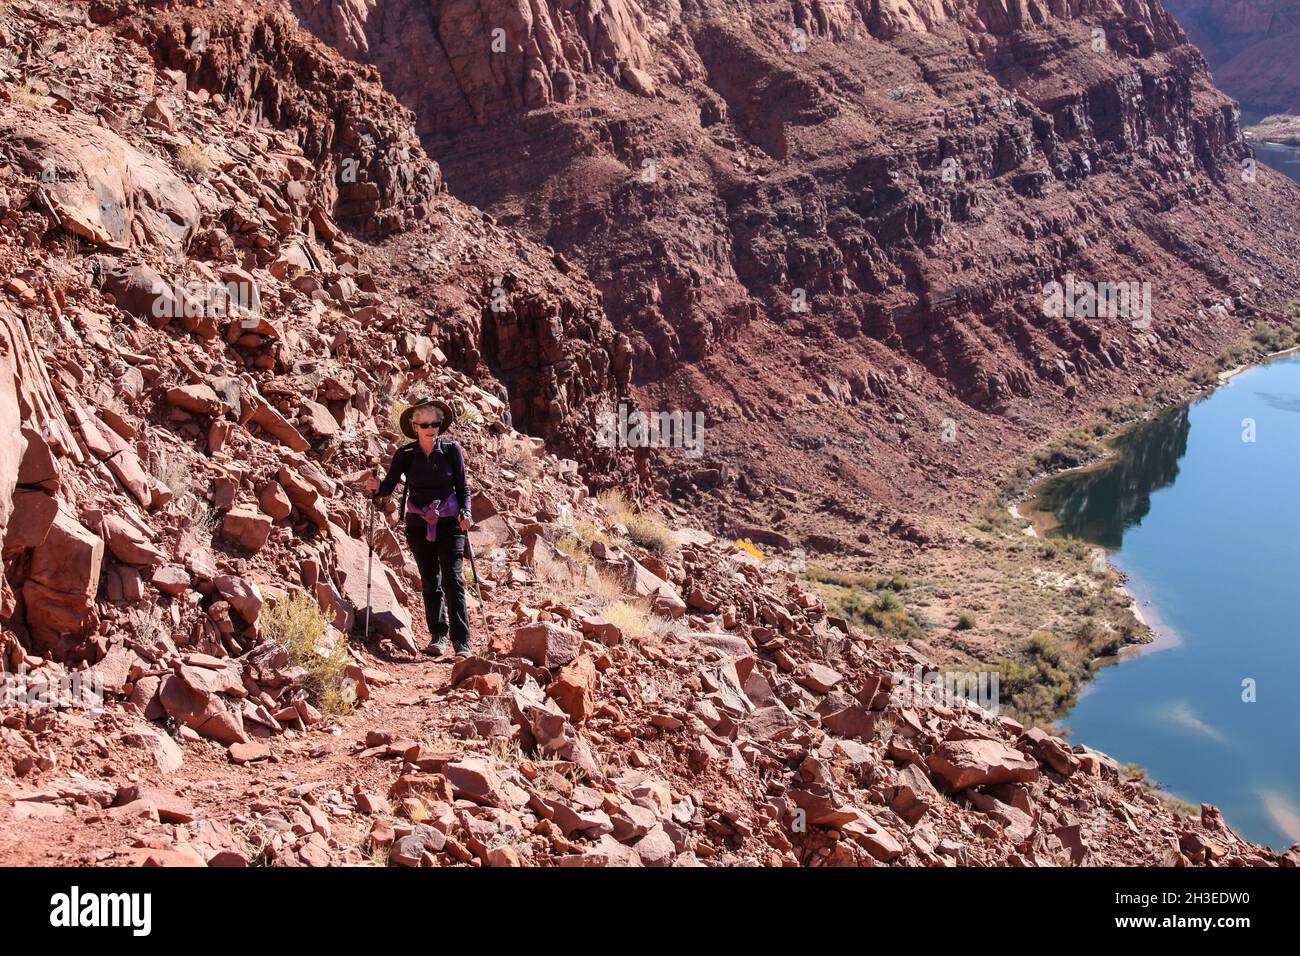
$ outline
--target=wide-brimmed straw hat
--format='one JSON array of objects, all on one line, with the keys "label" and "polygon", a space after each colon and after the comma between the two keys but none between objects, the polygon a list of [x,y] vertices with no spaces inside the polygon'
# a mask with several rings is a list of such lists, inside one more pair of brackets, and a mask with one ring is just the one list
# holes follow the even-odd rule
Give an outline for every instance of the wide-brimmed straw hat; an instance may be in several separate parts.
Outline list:
[{"label": "wide-brimmed straw hat", "polygon": [[444,432],[456,421],[456,415],[452,407],[446,402],[439,399],[424,397],[416,400],[401,413],[399,421],[399,426],[402,433],[409,438],[417,439],[418,435],[411,423],[411,419],[416,411],[427,408],[439,408],[443,413],[443,420],[438,433]]}]

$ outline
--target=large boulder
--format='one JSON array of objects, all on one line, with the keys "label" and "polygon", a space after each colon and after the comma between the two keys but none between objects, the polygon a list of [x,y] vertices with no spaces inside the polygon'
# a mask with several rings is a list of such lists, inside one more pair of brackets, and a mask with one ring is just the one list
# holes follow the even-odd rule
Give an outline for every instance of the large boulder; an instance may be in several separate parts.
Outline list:
[{"label": "large boulder", "polygon": [[296,508],[309,520],[319,528],[325,528],[329,526],[326,504],[319,491],[303,476],[287,464],[281,466],[277,476],[278,482],[292,507]]},{"label": "large boulder", "polygon": [[[21,431],[16,389],[15,370],[11,364],[0,358],[0,540],[5,541],[7,548],[9,536],[8,530],[15,511],[14,493],[17,483],[19,471],[27,448],[27,440]],[[4,605],[13,604],[11,595],[7,600],[0,598],[0,613],[7,617],[13,609]],[[0,588],[8,596],[8,587],[4,580],[2,566],[0,566]]]},{"label": "large boulder", "polygon": [[104,515],[102,529],[109,549],[118,560],[126,564],[152,568],[160,567],[167,561],[166,557],[147,537],[137,526],[121,516],[114,514]]},{"label": "large boulder", "polygon": [[79,634],[90,622],[103,559],[104,543],[101,537],[84,527],[76,517],[60,507],[43,543],[32,551],[31,566],[22,590],[28,628],[37,647],[41,649],[55,649],[61,636]]},{"label": "large boulder", "polygon": [[234,575],[222,574],[213,579],[213,584],[221,595],[244,620],[251,625],[257,622],[264,603],[264,598],[261,590],[255,582]]},{"label": "large boulder", "polygon": [[[367,592],[367,566],[368,550],[364,541],[350,537],[344,530],[331,523],[327,527],[334,545],[335,561],[335,626],[345,632],[364,620]],[[376,557],[371,578],[370,598],[371,628],[380,635],[389,637],[399,646],[412,653],[418,653],[410,615],[397,598],[390,585],[381,560]]]},{"label": "large boulder", "polygon": [[[246,389],[241,395],[241,421],[246,424],[250,423],[257,426],[294,452],[302,452],[311,448],[310,444],[294,426],[275,408],[264,399]],[[279,480],[284,481],[283,474]]]},{"label": "large boulder", "polygon": [[629,592],[636,596],[645,596],[650,598],[653,611],[662,616],[676,618],[683,616],[686,611],[686,604],[677,589],[670,583],[652,572],[629,555],[624,555],[624,583]]},{"label": "large boulder", "polygon": [[981,739],[943,742],[925,762],[933,779],[949,793],[983,785],[1017,782],[1030,782],[1038,778],[1039,772],[1037,761],[1001,741]]},{"label": "large boulder", "polygon": [[248,550],[255,552],[265,546],[272,529],[272,520],[255,506],[250,504],[239,504],[229,510],[224,517],[221,527],[221,536],[237,543]]},{"label": "large boulder", "polygon": [[[53,496],[61,487],[57,458],[64,456],[80,462],[81,452],[62,414],[61,405],[49,380],[44,361],[32,347],[24,320],[4,300],[0,300],[0,537],[9,553],[41,545],[54,519]],[[0,569],[0,617],[11,617],[17,609],[16,582],[8,581]],[[16,497],[19,488],[29,489]]]},{"label": "large boulder", "polygon": [[589,718],[595,710],[594,693],[598,679],[594,660],[588,655],[581,655],[559,669],[558,677],[547,689],[548,694],[570,718],[575,723],[581,723]]},{"label": "large boulder", "polygon": [[181,668],[175,673],[164,678],[161,686],[160,699],[163,707],[168,715],[203,736],[228,744],[247,742],[248,738],[243,726],[239,711],[230,708],[202,677],[206,676],[201,668]]},{"label": "large boulder", "polygon": [[13,494],[11,513],[6,517],[0,515],[0,528],[8,521],[3,533],[3,546],[5,554],[11,554],[39,546],[43,543],[58,512],[58,499],[38,491],[20,489]]},{"label": "large boulder", "polygon": [[54,116],[11,116],[0,124],[0,139],[6,153],[28,173],[43,178],[43,186],[65,229],[106,248],[124,252],[134,244],[156,247],[171,255],[183,253],[200,220],[200,207],[185,181],[173,173],[166,163],[129,145],[113,131],[74,114]]},{"label": "large boulder", "polygon": [[64,394],[66,411],[70,422],[75,423],[89,452],[105,464],[142,506],[148,508],[171,496],[169,491],[146,473],[133,447],[107,425],[71,391]]},{"label": "large boulder", "polygon": [[577,657],[583,639],[580,632],[548,622],[536,622],[520,626],[515,632],[510,656],[527,658],[539,666],[552,669],[568,664]]}]

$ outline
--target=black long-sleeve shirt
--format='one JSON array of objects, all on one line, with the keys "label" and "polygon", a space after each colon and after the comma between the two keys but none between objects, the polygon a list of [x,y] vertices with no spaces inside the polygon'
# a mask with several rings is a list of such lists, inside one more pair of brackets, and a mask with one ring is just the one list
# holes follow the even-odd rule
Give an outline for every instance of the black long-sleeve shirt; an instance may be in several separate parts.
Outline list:
[{"label": "black long-sleeve shirt", "polygon": [[421,509],[436,501],[442,501],[452,494],[456,495],[459,512],[470,513],[470,495],[464,462],[463,450],[457,442],[448,439],[438,438],[431,454],[425,455],[417,441],[400,447],[394,455],[387,474],[380,483],[376,493],[376,497],[386,497],[392,493],[400,479],[405,478],[410,502]]}]

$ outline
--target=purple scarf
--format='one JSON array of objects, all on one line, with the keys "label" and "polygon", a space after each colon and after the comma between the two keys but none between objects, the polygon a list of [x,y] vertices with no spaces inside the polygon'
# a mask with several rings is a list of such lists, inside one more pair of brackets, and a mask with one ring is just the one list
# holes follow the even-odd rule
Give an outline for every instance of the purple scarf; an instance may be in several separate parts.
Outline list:
[{"label": "purple scarf", "polygon": [[454,493],[440,502],[435,501],[421,508],[416,506],[413,502],[408,501],[407,514],[414,514],[424,519],[426,523],[426,539],[431,542],[437,541],[437,527],[438,519],[444,517],[451,517],[458,514],[458,502]]}]

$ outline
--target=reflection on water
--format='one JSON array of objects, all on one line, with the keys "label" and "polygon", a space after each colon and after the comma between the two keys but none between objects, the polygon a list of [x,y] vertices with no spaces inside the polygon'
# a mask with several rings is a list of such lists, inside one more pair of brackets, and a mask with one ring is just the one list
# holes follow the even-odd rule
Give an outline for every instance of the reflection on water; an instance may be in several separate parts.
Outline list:
[{"label": "reflection on water", "polygon": [[1294,180],[1300,183],[1300,148],[1278,144],[1255,141],[1252,145],[1259,161],[1276,170],[1283,173]]},{"label": "reflection on water", "polygon": [[1300,413],[1300,393],[1285,393],[1259,392],[1260,397],[1272,407],[1282,411]]},{"label": "reflection on water", "polygon": [[1300,414],[1300,354],[1242,373],[1201,401],[1172,410],[1117,442],[1117,456],[1100,466],[1049,481],[1039,505],[1057,511],[1059,531],[1107,547],[1110,557],[1180,642],[1161,653],[1139,655],[1097,672],[1088,692],[1062,720],[1075,739],[1143,767],[1174,794],[1193,803],[1212,802],[1243,836],[1281,849],[1300,838],[1300,701],[1295,687],[1300,671],[1300,528]]},{"label": "reflection on water", "polygon": [[1114,443],[1120,456],[1097,468],[1065,474],[1045,484],[1035,507],[1055,514],[1061,524],[1048,534],[1078,537],[1112,550],[1121,547],[1124,529],[1140,524],[1149,511],[1151,493],[1173,483],[1178,474],[1178,462],[1186,452],[1190,427],[1188,406],[1179,406],[1152,422],[1136,428]]}]

